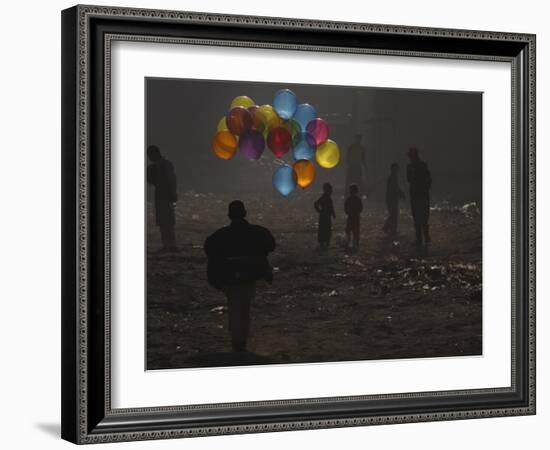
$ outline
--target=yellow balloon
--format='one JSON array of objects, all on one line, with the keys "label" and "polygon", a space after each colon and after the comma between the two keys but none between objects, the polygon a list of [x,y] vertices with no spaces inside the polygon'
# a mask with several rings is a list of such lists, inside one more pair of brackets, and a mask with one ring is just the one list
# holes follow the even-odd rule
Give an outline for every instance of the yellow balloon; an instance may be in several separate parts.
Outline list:
[{"label": "yellow balloon", "polygon": [[281,120],[271,105],[266,104],[259,107],[259,111],[263,114],[268,130],[274,127],[280,126]]},{"label": "yellow balloon", "polygon": [[264,133],[266,129],[266,120],[262,111],[260,111],[259,106],[255,105],[254,106],[249,108],[249,110],[252,116],[252,127],[256,130],[261,133]]},{"label": "yellow balloon", "polygon": [[228,130],[228,129],[225,116],[219,120],[219,121],[217,125],[217,131],[221,131]]},{"label": "yellow balloon", "polygon": [[235,154],[237,150],[238,146],[238,140],[231,132],[226,130],[222,130],[217,132],[212,142],[212,148],[214,152],[218,157],[222,159],[227,160],[231,159]]},{"label": "yellow balloon", "polygon": [[245,108],[248,108],[255,105],[255,103],[250,97],[246,96],[238,96],[233,99],[233,100],[230,106],[230,110],[231,109],[237,106],[241,106]]},{"label": "yellow balloon", "polygon": [[319,165],[324,168],[332,168],[336,166],[339,162],[340,158],[340,151],[338,146],[335,142],[329,139],[325,142],[317,147],[316,154],[316,160]]},{"label": "yellow balloon", "polygon": [[263,104],[265,105],[262,105],[258,108],[262,111],[273,112],[275,112],[272,106],[268,104]]}]

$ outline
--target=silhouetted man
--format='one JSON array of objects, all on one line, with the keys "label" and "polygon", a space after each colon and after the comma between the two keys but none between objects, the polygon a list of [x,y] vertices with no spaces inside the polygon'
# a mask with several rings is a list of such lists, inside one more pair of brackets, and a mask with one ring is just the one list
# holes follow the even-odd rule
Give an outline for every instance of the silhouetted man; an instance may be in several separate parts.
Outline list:
[{"label": "silhouetted man", "polygon": [[233,352],[245,352],[250,326],[250,307],[255,295],[257,281],[262,279],[271,284],[273,278],[272,269],[266,256],[275,249],[275,241],[269,230],[259,225],[251,225],[245,220],[246,212],[244,204],[237,200],[230,203],[228,213],[231,224],[218,230],[206,239],[204,249],[208,259],[207,275],[209,284],[225,293],[228,303],[228,318]]},{"label": "silhouetted man", "polygon": [[388,213],[388,217],[384,224],[383,230],[391,237],[397,235],[397,230],[399,211],[399,201],[404,198],[404,194],[400,188],[398,180],[398,173],[399,167],[397,163],[393,163],[390,167],[390,174],[387,179],[386,196],[386,204]]},{"label": "silhouetted man", "polygon": [[364,193],[366,186],[365,178],[366,172],[365,150],[362,144],[362,135],[357,134],[353,143],[348,148],[346,161],[347,165],[346,170],[346,191],[348,191],[350,186],[354,184],[357,185]]},{"label": "silhouetted man", "polygon": [[175,226],[175,204],[177,201],[177,192],[176,177],[173,164],[162,156],[158,147],[150,145],[147,149],[147,154],[151,163],[147,168],[147,182],[154,186],[155,192],[154,197],[154,201],[156,217],[156,225],[159,227],[162,241],[162,252],[172,251],[176,251]]},{"label": "silhouetted man", "polygon": [[416,245],[422,245],[423,239],[425,243],[430,243],[429,224],[428,224],[430,209],[430,191],[432,183],[431,175],[426,163],[419,158],[419,153],[417,148],[413,147],[408,150],[408,155],[410,162],[407,168],[407,178],[410,188],[410,198],[411,210],[414,222],[416,237]]},{"label": "silhouetted man", "polygon": [[349,195],[344,204],[344,210],[347,217],[346,228],[345,232],[346,232],[347,247],[350,248],[350,242],[352,242],[351,250],[356,253],[359,249],[360,229],[360,215],[363,209],[363,205],[361,199],[358,194],[358,189],[357,185],[351,185],[349,189]]}]

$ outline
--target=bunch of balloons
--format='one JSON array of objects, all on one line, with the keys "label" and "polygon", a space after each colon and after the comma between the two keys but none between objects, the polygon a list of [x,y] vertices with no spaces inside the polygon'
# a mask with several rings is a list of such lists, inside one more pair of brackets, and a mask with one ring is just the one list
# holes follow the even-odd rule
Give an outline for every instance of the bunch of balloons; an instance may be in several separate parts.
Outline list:
[{"label": "bunch of balloons", "polygon": [[286,163],[279,166],[273,173],[272,182],[276,190],[285,197],[298,187],[305,189],[314,181],[316,171],[313,163],[314,159],[320,167],[328,169],[335,167],[339,163],[340,155],[338,144],[329,138],[329,128],[327,122],[319,117],[314,107],[307,103],[299,103],[296,95],[290,89],[281,89],[274,96],[272,105],[267,104],[259,106],[248,96],[239,96],[234,98],[226,115],[219,120],[216,133],[212,142],[212,149],[219,158],[229,160],[238,152],[250,160],[259,160],[267,146],[276,158],[282,158],[290,152],[294,160],[292,166]]}]

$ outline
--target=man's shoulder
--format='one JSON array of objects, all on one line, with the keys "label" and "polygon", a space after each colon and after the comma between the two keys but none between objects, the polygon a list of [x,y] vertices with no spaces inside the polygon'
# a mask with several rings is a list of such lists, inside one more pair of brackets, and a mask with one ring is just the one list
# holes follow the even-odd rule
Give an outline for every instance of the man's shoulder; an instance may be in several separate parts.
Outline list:
[{"label": "man's shoulder", "polygon": [[258,233],[267,234],[271,234],[271,233],[268,228],[265,227],[261,225],[255,224],[249,224],[248,226],[254,231]]},{"label": "man's shoulder", "polygon": [[169,169],[173,168],[173,163],[169,160],[165,158],[162,158],[157,164],[162,167],[165,168]]},{"label": "man's shoulder", "polygon": [[417,160],[417,161],[409,163],[407,167],[407,169],[416,170],[422,170],[427,169],[427,165],[425,161],[421,160]]},{"label": "man's shoulder", "polygon": [[213,240],[221,238],[227,235],[229,231],[230,226],[225,226],[223,227],[218,229],[208,236],[207,240]]},{"label": "man's shoulder", "polygon": [[256,232],[269,232],[269,230],[263,226],[254,224],[247,223],[237,227],[229,225],[220,228],[214,232],[211,236],[221,237],[225,237],[234,234],[241,234],[244,230]]}]

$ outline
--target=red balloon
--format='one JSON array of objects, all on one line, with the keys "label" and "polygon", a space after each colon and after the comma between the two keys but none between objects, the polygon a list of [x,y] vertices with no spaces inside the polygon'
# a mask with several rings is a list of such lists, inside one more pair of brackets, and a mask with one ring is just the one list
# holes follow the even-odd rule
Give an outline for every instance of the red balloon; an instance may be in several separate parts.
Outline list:
[{"label": "red balloon", "polygon": [[269,147],[276,157],[281,157],[288,152],[291,147],[292,143],[292,137],[290,133],[286,128],[280,127],[274,127],[269,131],[267,142]]},{"label": "red balloon", "polygon": [[241,106],[236,106],[229,111],[226,117],[226,123],[229,130],[235,135],[239,136],[243,133],[251,128],[252,124],[252,116],[249,110]]}]

